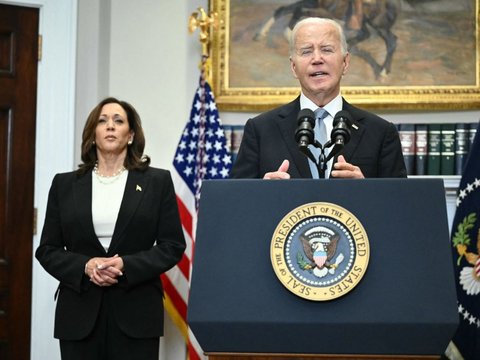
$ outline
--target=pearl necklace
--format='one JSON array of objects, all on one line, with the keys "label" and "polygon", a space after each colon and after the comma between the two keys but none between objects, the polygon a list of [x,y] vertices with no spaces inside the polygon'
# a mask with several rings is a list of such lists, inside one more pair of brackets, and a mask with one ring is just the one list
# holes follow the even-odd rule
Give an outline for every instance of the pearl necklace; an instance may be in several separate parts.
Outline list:
[{"label": "pearl necklace", "polygon": [[99,172],[98,167],[98,162],[96,162],[94,166],[93,172],[95,173],[97,179],[100,183],[108,185],[113,183],[120,178],[120,175],[127,169],[123,166],[117,171],[111,175],[104,175]]}]

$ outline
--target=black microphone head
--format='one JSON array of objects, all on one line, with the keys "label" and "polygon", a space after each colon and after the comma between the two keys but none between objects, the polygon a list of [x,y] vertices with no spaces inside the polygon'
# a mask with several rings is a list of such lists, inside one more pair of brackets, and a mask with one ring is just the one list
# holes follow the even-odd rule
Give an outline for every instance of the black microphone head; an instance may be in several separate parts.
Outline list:
[{"label": "black microphone head", "polygon": [[311,124],[312,128],[315,126],[315,118],[316,118],[315,114],[311,109],[305,108],[303,109],[301,109],[297,117],[297,124],[299,124],[302,122],[307,121]]},{"label": "black microphone head", "polygon": [[337,112],[334,118],[333,123],[333,128],[331,134],[331,139],[333,143],[338,144],[342,146],[346,144],[350,141],[350,128],[352,124],[352,119],[350,113],[347,111],[342,110],[342,111]]},{"label": "black microphone head", "polygon": [[298,126],[295,133],[295,139],[301,149],[304,149],[314,142],[314,133],[313,129],[315,126],[315,115],[313,111],[309,109],[302,109],[299,113],[297,119],[297,124]]},{"label": "black microphone head", "polygon": [[338,112],[337,112],[334,118],[333,123],[333,127],[337,126],[340,121],[344,121],[349,128],[351,126],[353,121],[352,120],[351,114],[347,111],[346,110],[342,110]]}]

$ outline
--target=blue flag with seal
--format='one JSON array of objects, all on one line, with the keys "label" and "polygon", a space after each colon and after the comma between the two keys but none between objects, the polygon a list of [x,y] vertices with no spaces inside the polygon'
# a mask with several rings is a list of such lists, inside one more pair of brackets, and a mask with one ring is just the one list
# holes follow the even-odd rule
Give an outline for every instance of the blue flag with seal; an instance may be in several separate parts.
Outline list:
[{"label": "blue flag with seal", "polygon": [[468,157],[459,186],[456,202],[456,210],[452,226],[452,247],[457,291],[458,311],[460,319],[460,324],[446,352],[446,356],[452,360],[462,359],[467,360],[480,360],[480,132],[477,124],[477,131],[471,148]]}]

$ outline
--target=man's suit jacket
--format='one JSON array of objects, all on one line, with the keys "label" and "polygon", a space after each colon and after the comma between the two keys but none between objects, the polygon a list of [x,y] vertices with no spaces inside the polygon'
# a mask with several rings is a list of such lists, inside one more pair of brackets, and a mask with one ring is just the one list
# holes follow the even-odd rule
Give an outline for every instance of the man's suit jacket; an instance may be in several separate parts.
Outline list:
[{"label": "man's suit jacket", "polygon": [[[295,133],[297,126],[297,117],[300,110],[300,97],[290,103],[264,113],[254,118],[248,120],[244,128],[244,134],[237,158],[231,173],[231,178],[261,178],[268,172],[276,171],[285,158],[291,162],[288,172],[292,178],[308,178],[312,177],[307,157],[301,152],[295,139]],[[366,178],[379,177],[406,177],[407,175],[397,129],[393,124],[371,113],[355,107],[343,100],[343,110],[347,111],[352,115],[353,121],[350,140],[338,155],[344,155],[346,161],[359,167]]]},{"label": "man's suit jacket", "polygon": [[[136,338],[157,337],[163,335],[163,289],[159,275],[179,262],[185,248],[185,241],[179,217],[174,189],[169,171],[150,168],[143,172],[133,170],[129,172],[122,201],[108,253],[104,250],[95,233],[92,218],[92,171],[80,176],[75,172],[58,174],[54,177],[49,194],[45,222],[36,256],[43,267],[60,282],[55,317],[54,337],[65,340],[79,340],[85,338],[93,329],[103,299],[112,307],[118,325],[128,335]],[[124,275],[119,278],[119,283],[109,287],[100,287],[92,283],[84,273],[85,264],[92,257],[110,257],[116,254],[122,257],[124,264]]]}]

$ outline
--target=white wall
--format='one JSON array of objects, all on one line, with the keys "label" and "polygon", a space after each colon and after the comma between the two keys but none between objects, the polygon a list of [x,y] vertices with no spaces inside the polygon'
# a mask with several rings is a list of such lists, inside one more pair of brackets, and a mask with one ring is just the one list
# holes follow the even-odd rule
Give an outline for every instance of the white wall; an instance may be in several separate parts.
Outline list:
[{"label": "white wall", "polygon": [[[76,140],[80,141],[83,124],[89,112],[99,100],[107,96],[114,96],[129,102],[136,108],[142,119],[146,137],[146,154],[150,155],[154,166],[170,168],[175,150],[182,130],[188,118],[193,97],[198,81],[198,66],[201,52],[197,39],[198,34],[190,36],[187,29],[188,16],[199,6],[208,7],[208,1],[168,1],[146,0],[135,1],[123,0],[104,0],[100,2],[89,0],[79,0],[78,63],[76,125],[77,133]],[[79,157],[79,143],[76,147],[76,162]]]},{"label": "white wall", "polygon": [[[78,37],[75,38],[77,7],[77,0],[0,0],[6,3],[40,7],[40,31],[44,36],[43,60],[39,65],[39,70],[36,159],[35,205],[38,209],[38,224],[43,224],[47,192],[54,173],[74,169],[79,161],[79,147],[83,124],[90,109],[102,98],[110,94],[131,102],[135,106],[142,117],[147,139],[146,153],[150,155],[154,166],[170,168],[176,146],[190,111],[191,104],[198,79],[198,66],[201,51],[197,33],[189,35],[187,31],[188,16],[199,7],[208,8],[208,0],[191,1],[187,0],[169,1],[147,0],[78,0]],[[58,344],[52,337],[54,304],[53,293],[56,284],[33,259],[32,339],[32,359],[59,359]],[[480,111],[460,112],[381,114],[387,119],[397,122],[472,121],[480,119]],[[167,320],[165,337],[162,343],[162,359],[175,360],[185,358],[184,346],[177,330]],[[241,124],[254,114],[221,112],[222,121],[229,124]],[[33,247],[38,246],[38,236],[34,236]]]}]

